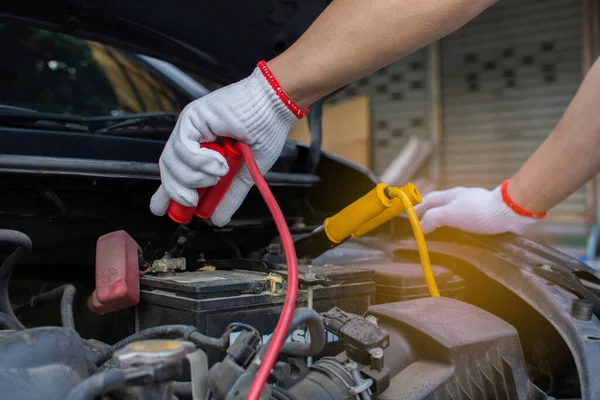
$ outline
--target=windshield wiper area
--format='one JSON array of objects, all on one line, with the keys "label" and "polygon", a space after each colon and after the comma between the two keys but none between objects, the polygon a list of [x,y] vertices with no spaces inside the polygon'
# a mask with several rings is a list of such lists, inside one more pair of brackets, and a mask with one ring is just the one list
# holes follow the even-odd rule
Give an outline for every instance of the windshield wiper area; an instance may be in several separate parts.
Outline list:
[{"label": "windshield wiper area", "polygon": [[[108,134],[118,136],[146,136],[152,132],[161,133],[160,138],[164,138],[164,132],[170,133],[177,120],[178,114],[170,112],[160,112],[88,117],[65,114],[39,112],[25,108],[0,105],[0,126],[7,126],[54,130],[59,129],[71,132],[81,132],[97,134]],[[145,130],[148,126],[153,129]]]},{"label": "windshield wiper area", "polygon": [[65,130],[71,132],[89,132],[88,127],[82,124],[81,117],[74,116],[63,114],[39,112],[25,108],[0,105],[0,126],[6,126],[26,128],[57,130],[55,129]]},{"label": "windshield wiper area", "polygon": [[178,114],[174,113],[160,112],[154,113],[144,113],[124,115],[117,119],[101,119],[104,117],[95,117],[87,121],[94,122],[101,122],[109,125],[93,131],[94,134],[120,136],[147,137],[157,133],[159,138],[165,138],[165,133],[170,134],[178,118]]}]

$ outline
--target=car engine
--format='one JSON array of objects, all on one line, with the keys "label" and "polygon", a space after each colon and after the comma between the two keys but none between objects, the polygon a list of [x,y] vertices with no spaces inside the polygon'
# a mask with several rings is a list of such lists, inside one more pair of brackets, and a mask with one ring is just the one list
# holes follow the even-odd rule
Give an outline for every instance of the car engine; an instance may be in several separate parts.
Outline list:
[{"label": "car engine", "polygon": [[[88,170],[89,165],[79,159],[77,171],[65,169],[64,160],[52,171],[40,172],[33,163],[2,174],[0,206],[0,343],[0,398],[40,399],[244,399],[259,373],[284,308],[289,279],[282,237],[258,190],[252,190],[228,226],[220,228],[199,217],[184,225],[151,215],[147,203],[156,188],[158,175],[147,179],[118,163],[119,170]],[[432,273],[442,297],[430,297],[410,223],[402,217],[367,234],[310,252],[300,246],[330,217],[377,186],[371,176],[323,153],[316,175],[292,173],[303,170],[309,148],[292,145],[286,147],[279,169],[266,178],[281,209],[298,254],[298,293],[291,324],[259,398],[264,399],[593,399],[600,390],[593,367],[599,334],[597,292],[577,286],[573,281],[584,278],[588,285],[599,283],[586,266],[548,248],[520,237],[472,238],[453,230],[427,236]]]},{"label": "car engine", "polygon": [[[164,252],[155,245],[161,236],[142,247],[124,230],[104,234],[96,242],[96,276],[92,288],[79,281],[68,284],[48,278],[48,271],[36,270],[36,280],[19,274],[18,262],[33,248],[29,236],[14,230],[0,230],[0,240],[15,249],[0,268],[0,322],[1,326],[0,383],[3,398],[42,399],[92,399],[102,397],[118,399],[243,399],[266,351],[283,302],[287,279],[284,259],[277,238],[262,250],[243,258],[234,243],[225,240],[223,254],[214,258],[200,248],[206,243],[189,230],[179,227],[171,239],[172,247]],[[546,391],[536,386],[517,331],[511,324],[489,312],[463,301],[469,282],[443,266],[432,267],[443,297],[429,297],[419,264],[391,259],[367,241],[346,243],[313,260],[303,260],[300,266],[300,292],[287,337],[261,398],[278,399],[547,399]],[[14,300],[26,296],[25,286],[31,295],[20,303]],[[60,317],[59,327],[49,325]],[[14,275],[9,299],[9,280]]]}]

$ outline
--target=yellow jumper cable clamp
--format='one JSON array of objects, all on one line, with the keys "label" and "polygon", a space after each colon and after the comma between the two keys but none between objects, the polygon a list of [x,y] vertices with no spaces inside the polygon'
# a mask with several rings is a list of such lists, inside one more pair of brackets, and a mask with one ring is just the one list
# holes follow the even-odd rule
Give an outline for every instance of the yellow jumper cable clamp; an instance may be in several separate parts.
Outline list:
[{"label": "yellow jumper cable clamp", "polygon": [[333,216],[325,220],[323,226],[319,227],[309,235],[295,242],[296,251],[299,258],[315,258],[324,252],[339,245],[350,237],[357,238],[375,229],[405,211],[407,212],[416,240],[421,262],[430,294],[436,298],[440,295],[434,279],[423,233],[417,216],[414,210],[414,205],[421,202],[421,196],[417,188],[411,183],[400,188],[390,186],[380,183],[368,193]]},{"label": "yellow jumper cable clamp", "polygon": [[420,193],[414,184],[410,183],[400,188],[392,187],[387,187],[384,191],[387,197],[392,199],[392,203],[391,206],[369,221],[363,224],[350,235],[354,238],[359,237],[373,230],[394,218],[406,210],[404,203],[401,200],[398,195],[399,192],[403,192],[409,199],[412,205],[420,204],[422,200]]},{"label": "yellow jumper cable clamp", "polygon": [[340,243],[352,234],[355,230],[378,216],[392,206],[392,198],[389,193],[387,185],[380,183],[372,190],[333,216],[325,220],[323,225],[325,233],[331,242],[336,243]]}]

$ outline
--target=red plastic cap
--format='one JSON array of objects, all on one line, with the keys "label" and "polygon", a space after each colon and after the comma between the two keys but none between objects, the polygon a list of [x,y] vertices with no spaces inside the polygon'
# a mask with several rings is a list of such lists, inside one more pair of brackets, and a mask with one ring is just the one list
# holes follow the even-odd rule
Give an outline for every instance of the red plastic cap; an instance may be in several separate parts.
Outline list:
[{"label": "red plastic cap", "polygon": [[224,151],[224,156],[229,166],[229,170],[227,174],[219,179],[216,185],[207,188],[204,194],[200,200],[194,214],[200,218],[209,218],[212,213],[222,199],[236,174],[244,160],[241,152],[235,148],[233,140],[229,138],[225,140],[223,147]]},{"label": "red plastic cap", "polygon": [[[192,206],[190,207],[184,206],[178,203],[173,200],[171,200],[169,207],[167,211],[168,216],[175,222],[179,224],[187,224],[191,222],[195,212],[196,207]],[[225,154],[223,148],[214,142],[207,142],[199,144],[201,148],[206,148],[217,152],[224,157]],[[197,188],[199,203],[204,193],[206,188]]]},{"label": "red plastic cap", "polygon": [[138,245],[130,235],[122,230],[101,236],[97,241],[96,254],[96,288],[92,295],[92,307],[101,315],[137,305],[140,299],[139,276]]},{"label": "red plastic cap", "polygon": [[171,200],[167,213],[170,218],[175,222],[179,224],[186,224],[190,223],[194,215],[195,207],[190,207],[184,206],[178,203],[173,200]]},{"label": "red plastic cap", "polygon": [[224,157],[234,159],[239,161],[243,160],[243,155],[235,146],[235,141],[229,138],[224,141],[223,147],[224,149]]},{"label": "red plastic cap", "polygon": [[223,148],[215,142],[203,142],[205,143],[201,143],[200,146],[201,148],[205,148],[218,152],[222,157],[225,154]]}]

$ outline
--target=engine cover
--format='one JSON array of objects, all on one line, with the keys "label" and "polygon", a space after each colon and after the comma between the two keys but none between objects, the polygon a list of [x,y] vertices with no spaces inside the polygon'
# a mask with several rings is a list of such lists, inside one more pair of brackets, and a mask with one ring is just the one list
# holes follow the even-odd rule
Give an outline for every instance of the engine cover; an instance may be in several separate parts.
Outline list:
[{"label": "engine cover", "polygon": [[0,337],[0,347],[2,351],[0,355],[0,398],[7,399],[50,400],[62,400],[69,394],[70,390],[89,375],[88,365],[82,341],[78,334],[72,330],[55,327],[43,327],[16,332]]},{"label": "engine cover", "polygon": [[460,301],[444,297],[429,298],[371,306],[368,313],[377,317],[379,325],[390,333],[390,345],[385,352],[385,363],[390,367],[391,385],[379,398],[388,400],[411,399],[510,399],[547,398],[529,381],[524,357],[516,329],[499,318],[481,309]]}]

